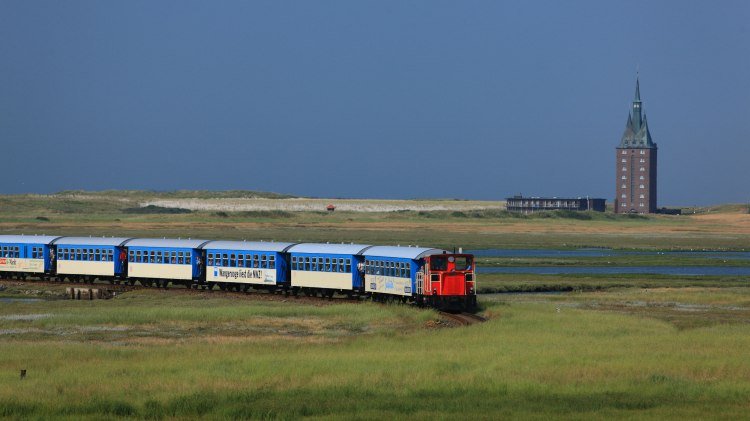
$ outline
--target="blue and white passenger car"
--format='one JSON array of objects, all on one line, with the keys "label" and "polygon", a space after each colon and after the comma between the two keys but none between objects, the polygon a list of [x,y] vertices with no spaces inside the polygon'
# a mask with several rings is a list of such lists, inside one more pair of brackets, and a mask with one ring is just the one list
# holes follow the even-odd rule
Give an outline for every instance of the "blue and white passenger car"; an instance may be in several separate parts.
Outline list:
[{"label": "blue and white passenger car", "polygon": [[287,251],[290,255],[291,269],[291,286],[297,288],[305,288],[335,290],[340,291],[357,291],[361,289],[363,284],[362,268],[363,258],[360,253],[371,246],[356,244],[325,244],[304,243],[291,246]]},{"label": "blue and white passenger car", "polygon": [[127,270],[129,278],[140,280],[142,284],[148,280],[174,280],[186,285],[191,285],[193,280],[197,280],[202,276],[201,272],[203,265],[198,263],[198,257],[202,255],[200,247],[209,241],[204,240],[188,239],[132,239],[123,244],[128,248],[128,257]]},{"label": "blue and white passenger car", "polygon": [[52,254],[51,247],[51,243],[59,236],[44,236],[4,235],[0,235],[0,272],[9,272],[14,273],[19,276],[24,276],[27,274],[42,274],[49,273],[53,270],[51,258]]},{"label": "blue and white passenger car", "polygon": [[219,241],[210,241],[202,246],[206,260],[206,273],[205,280],[209,285],[225,283],[250,285],[260,285],[272,287],[289,285],[287,261],[285,251],[293,245],[293,243],[275,242]]},{"label": "blue and white passenger car", "polygon": [[62,237],[53,241],[57,254],[57,275],[61,277],[81,277],[112,278],[124,276],[124,261],[120,261],[120,254],[123,250],[123,246],[130,238],[98,237]]},{"label": "blue and white passenger car", "polygon": [[409,297],[421,292],[421,288],[424,274],[424,257],[431,255],[445,253],[444,250],[431,248],[382,246],[374,246],[364,250],[365,278],[365,291],[374,294],[383,294]]}]

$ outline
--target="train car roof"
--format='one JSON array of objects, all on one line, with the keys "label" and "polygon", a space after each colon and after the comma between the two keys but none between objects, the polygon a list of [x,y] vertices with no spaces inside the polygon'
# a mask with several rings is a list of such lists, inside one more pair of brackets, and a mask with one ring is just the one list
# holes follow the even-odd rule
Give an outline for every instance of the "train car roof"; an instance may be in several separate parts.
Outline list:
[{"label": "train car roof", "polygon": [[56,245],[81,245],[104,246],[120,246],[132,238],[108,237],[61,237],[52,242]]},{"label": "train car roof", "polygon": [[357,255],[372,246],[359,244],[334,244],[312,243],[300,243],[302,244],[297,244],[287,249],[287,252],[292,253],[302,253],[325,254],[334,254]]},{"label": "train car roof", "polygon": [[442,254],[446,250],[432,248],[412,247],[408,246],[404,247],[400,246],[374,246],[367,249],[363,254],[366,256],[379,257],[383,257],[406,258],[415,260],[427,256],[437,254]]},{"label": "train car roof", "polygon": [[235,250],[264,251],[283,252],[296,243],[276,242],[248,241],[209,241],[202,246],[201,248],[205,250],[210,249]]},{"label": "train car roof", "polygon": [[50,244],[57,239],[61,236],[34,235],[0,235],[0,243],[6,243],[29,244]]},{"label": "train car roof", "polygon": [[123,245],[130,247],[150,247],[173,248],[191,248],[195,249],[200,247],[209,241],[208,240],[194,239],[158,239],[136,238],[128,241]]}]

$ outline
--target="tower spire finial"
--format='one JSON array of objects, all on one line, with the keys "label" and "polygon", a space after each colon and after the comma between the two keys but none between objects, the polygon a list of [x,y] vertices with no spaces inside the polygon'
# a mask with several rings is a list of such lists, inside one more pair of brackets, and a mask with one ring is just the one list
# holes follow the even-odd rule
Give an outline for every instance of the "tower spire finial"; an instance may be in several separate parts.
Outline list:
[{"label": "tower spire finial", "polygon": [[636,86],[635,97],[635,101],[641,101],[640,97],[639,78],[639,73],[637,70]]}]

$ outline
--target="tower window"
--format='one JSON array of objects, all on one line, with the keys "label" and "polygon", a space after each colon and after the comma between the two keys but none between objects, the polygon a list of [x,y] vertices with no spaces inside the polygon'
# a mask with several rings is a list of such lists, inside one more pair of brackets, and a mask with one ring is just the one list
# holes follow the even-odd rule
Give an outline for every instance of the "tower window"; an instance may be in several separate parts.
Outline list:
[{"label": "tower window", "polygon": [[645,150],[640,150],[640,154],[643,155],[645,155]]},{"label": "tower window", "polygon": [[639,187],[640,188],[642,189],[645,188],[644,184],[640,184]]},{"label": "tower window", "polygon": [[626,159],[624,157],[621,161],[622,163],[626,163]]},{"label": "tower window", "polygon": [[644,176],[642,174],[640,177],[640,180],[644,180]]},{"label": "tower window", "polygon": [[642,172],[645,171],[645,167],[640,167],[640,171]]},{"label": "tower window", "polygon": [[621,177],[622,180],[625,180],[626,178],[625,174],[624,176],[623,174]]},{"label": "tower window", "polygon": [[627,170],[626,167],[623,166],[622,169],[622,171],[626,171]]}]

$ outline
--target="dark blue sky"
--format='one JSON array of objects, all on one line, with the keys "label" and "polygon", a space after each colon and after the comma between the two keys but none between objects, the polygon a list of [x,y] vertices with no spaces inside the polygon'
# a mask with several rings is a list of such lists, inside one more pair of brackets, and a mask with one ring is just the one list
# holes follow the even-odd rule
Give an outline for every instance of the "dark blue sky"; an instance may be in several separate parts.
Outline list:
[{"label": "dark blue sky", "polygon": [[659,206],[750,201],[750,1],[511,2],[482,1],[330,1],[204,2],[149,1],[0,1],[0,165],[2,193],[52,192],[64,189],[255,189],[316,196],[401,198],[436,197],[499,199],[511,194],[614,197],[615,149],[624,128],[639,65],[642,97],[653,137],[659,147]]}]

